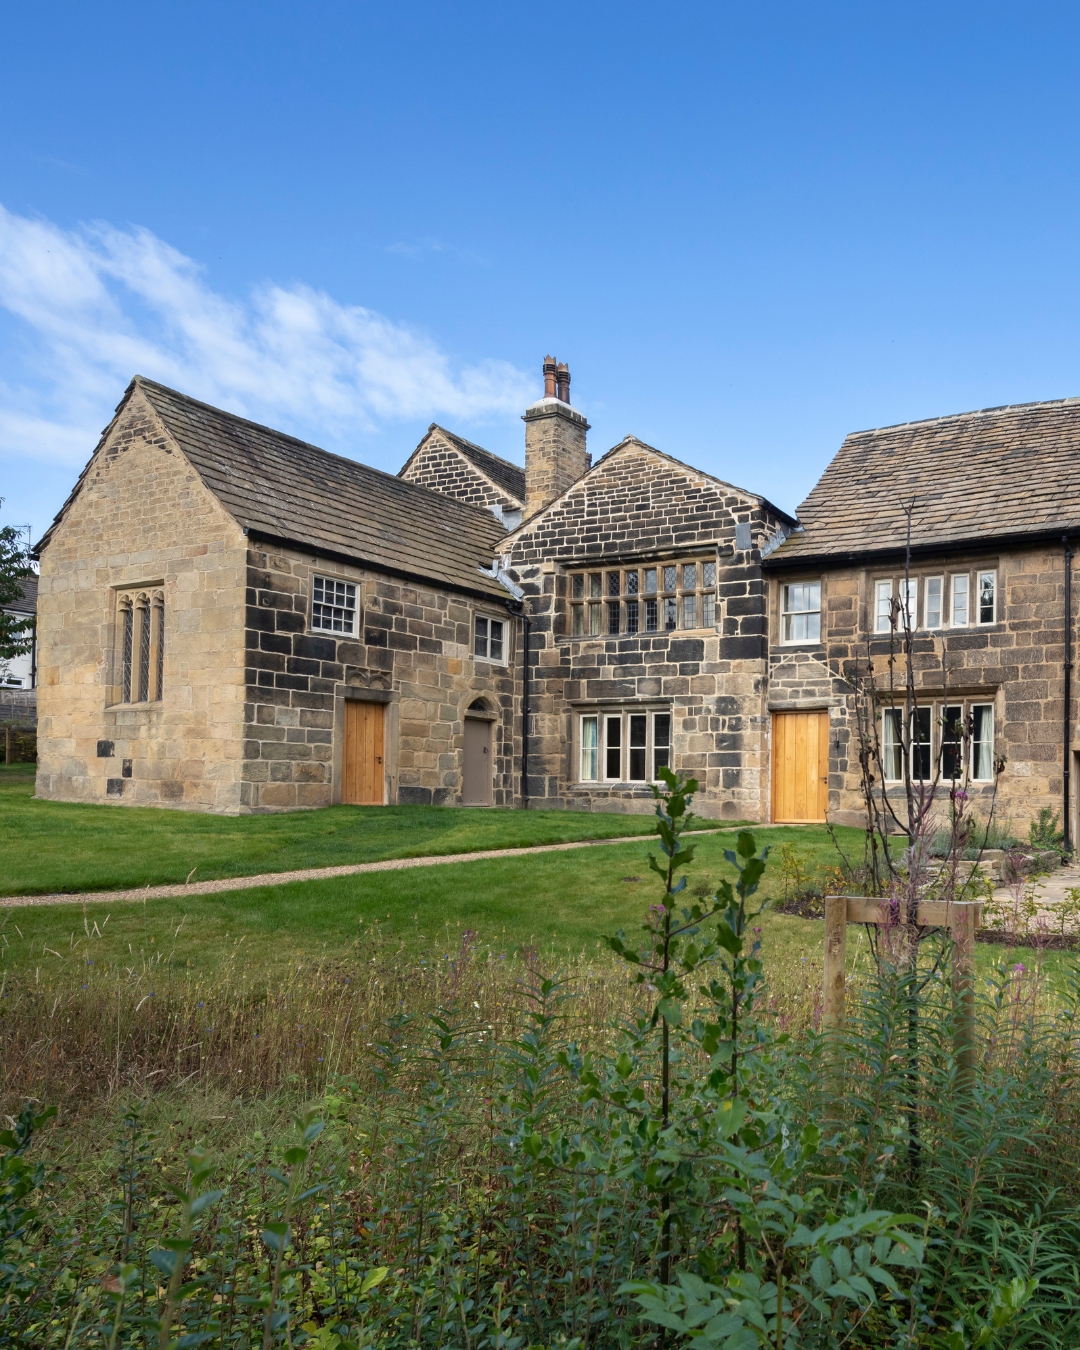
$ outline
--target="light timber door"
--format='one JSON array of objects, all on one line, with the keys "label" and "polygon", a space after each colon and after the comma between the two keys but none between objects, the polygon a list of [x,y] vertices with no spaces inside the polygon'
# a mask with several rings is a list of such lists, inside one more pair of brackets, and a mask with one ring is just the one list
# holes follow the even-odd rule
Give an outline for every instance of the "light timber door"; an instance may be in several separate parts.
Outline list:
[{"label": "light timber door", "polygon": [[827,711],[774,713],[773,719],[772,784],[772,818],[774,822],[797,823],[822,822],[826,819],[828,775],[829,715]]},{"label": "light timber door", "polygon": [[351,699],[344,704],[345,728],[342,801],[349,804],[381,805],[385,802],[384,739],[384,704]]},{"label": "light timber door", "polygon": [[471,806],[490,806],[492,802],[492,765],[491,761],[492,723],[487,720],[466,717],[464,721],[464,749],[463,804]]}]

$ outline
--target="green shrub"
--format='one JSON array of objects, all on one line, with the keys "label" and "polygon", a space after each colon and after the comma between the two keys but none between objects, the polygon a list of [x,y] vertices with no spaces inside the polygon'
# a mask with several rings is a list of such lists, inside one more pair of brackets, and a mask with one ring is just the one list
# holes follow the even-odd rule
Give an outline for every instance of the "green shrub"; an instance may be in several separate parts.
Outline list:
[{"label": "green shrub", "polygon": [[[728,855],[732,878],[704,896],[685,884],[694,846],[682,835],[694,785],[670,780],[658,803],[658,853],[650,861],[663,889],[635,935],[610,940],[629,977],[615,1023],[587,977],[572,984],[527,953],[502,983],[480,986],[467,944],[438,974],[436,1007],[421,1007],[403,978],[379,1026],[364,1022],[356,1040],[346,996],[319,1030],[348,1045],[316,1107],[300,1112],[293,1138],[279,1147],[256,1133],[216,1161],[186,1138],[171,1144],[131,1097],[101,1152],[102,1192],[87,1177],[30,1161],[44,1121],[30,1109],[2,1139],[0,1347],[318,1346],[321,1349],[581,1350],[695,1343],[729,1350],[964,1346],[1067,1347],[1080,1342],[1076,1046],[1080,1038],[1080,971],[1072,973],[1052,1003],[1035,973],[1002,965],[980,993],[981,1051],[972,1085],[959,1079],[949,958],[941,938],[921,943],[915,962],[881,959],[851,990],[844,1035],[782,1030],[769,1014],[768,973],[757,945],[758,885],[768,861],[748,832]],[[316,1060],[298,1033],[307,1030],[281,1016],[277,1055],[292,1024],[297,1090]],[[261,1035],[250,1013],[240,1009],[235,1043]],[[1,1052],[20,1013],[5,1001]],[[169,1051],[186,1074],[184,1026]],[[108,1003],[91,1030],[108,1046]],[[354,1023],[369,1016],[362,995],[351,996]],[[38,1042],[48,1008],[25,1004],[38,1017]]]},{"label": "green shrub", "polygon": [[1034,848],[1046,850],[1059,848],[1065,838],[1059,827],[1060,814],[1048,807],[1040,808],[1037,818],[1033,819],[1029,826],[1029,843]]}]

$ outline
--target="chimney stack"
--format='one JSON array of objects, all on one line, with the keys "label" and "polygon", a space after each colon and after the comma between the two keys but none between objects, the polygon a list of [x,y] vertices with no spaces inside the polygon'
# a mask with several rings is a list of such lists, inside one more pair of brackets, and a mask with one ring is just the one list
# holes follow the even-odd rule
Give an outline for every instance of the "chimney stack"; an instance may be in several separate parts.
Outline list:
[{"label": "chimney stack", "polygon": [[584,416],[569,405],[570,372],[566,363],[558,363],[549,355],[543,362],[544,397],[529,407],[523,417],[526,424],[526,496],[524,516],[528,519],[563,493],[589,469],[589,457],[586,452],[586,436],[589,426]]}]

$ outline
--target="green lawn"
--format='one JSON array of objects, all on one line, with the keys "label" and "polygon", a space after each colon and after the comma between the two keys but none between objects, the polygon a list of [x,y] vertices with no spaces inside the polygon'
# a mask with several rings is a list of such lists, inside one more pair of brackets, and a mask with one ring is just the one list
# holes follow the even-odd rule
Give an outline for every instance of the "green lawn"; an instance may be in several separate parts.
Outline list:
[{"label": "green lawn", "polygon": [[[43,906],[0,911],[1,968],[41,968],[42,975],[72,961],[131,965],[149,959],[170,963],[173,970],[210,970],[238,951],[249,968],[338,953],[372,927],[414,949],[422,946],[441,953],[457,950],[462,931],[471,929],[483,946],[506,952],[523,943],[565,955],[594,951],[600,935],[640,924],[646,907],[660,897],[660,884],[647,867],[647,842],[503,860],[484,860],[166,900]],[[731,871],[721,856],[734,835],[699,838],[689,885],[714,888]],[[788,839],[809,857],[830,858],[831,846],[824,830],[811,827],[762,832],[759,843]],[[820,925],[778,914],[769,918],[770,932],[789,934],[798,947],[807,939],[820,945]],[[778,893],[779,868],[768,871],[765,893]]]},{"label": "green lawn", "polygon": [[[660,898],[659,882],[647,867],[648,841],[599,849],[502,860],[484,860],[166,900],[45,906],[0,911],[0,974],[39,972],[42,979],[72,972],[87,959],[100,967],[140,969],[151,961],[165,979],[209,975],[231,960],[241,961],[247,973],[279,971],[289,963],[341,955],[374,931],[414,952],[422,950],[439,957],[457,950],[464,930],[473,932],[480,947],[510,954],[519,944],[535,946],[554,959],[598,952],[599,938],[623,926],[630,932],[641,923],[646,907]],[[804,966],[813,983],[819,979],[823,924],[785,915],[767,913],[762,922],[766,958],[795,978]],[[699,837],[687,889],[712,892],[731,870],[722,857],[734,834]],[[807,870],[832,863],[835,855],[826,831],[818,826],[761,831],[758,844],[788,842],[797,848]],[[779,897],[782,883],[775,850],[761,889],[766,896]],[[866,958],[863,929],[851,929],[848,949],[853,963]],[[1004,948],[978,946],[981,967],[1009,956]],[[859,831],[839,830],[843,846],[858,846]],[[1064,958],[1053,954],[1046,960],[1056,967]],[[1021,952],[1015,959],[1031,962],[1032,954]]]},{"label": "green lawn", "polygon": [[423,807],[337,807],[275,815],[227,817],[164,809],[114,807],[37,801],[33,797],[34,765],[0,766],[0,895],[108,889],[211,879],[396,858],[651,833],[654,820],[648,815]]}]

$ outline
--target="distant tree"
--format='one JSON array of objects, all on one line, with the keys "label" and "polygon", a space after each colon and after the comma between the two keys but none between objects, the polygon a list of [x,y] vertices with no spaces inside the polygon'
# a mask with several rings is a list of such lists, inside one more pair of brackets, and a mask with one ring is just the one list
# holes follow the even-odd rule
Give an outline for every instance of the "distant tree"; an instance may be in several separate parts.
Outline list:
[{"label": "distant tree", "polygon": [[0,663],[4,663],[30,650],[32,643],[33,617],[22,618],[8,611],[7,607],[23,597],[22,580],[33,575],[29,562],[26,543],[21,532],[13,525],[0,526]]}]

